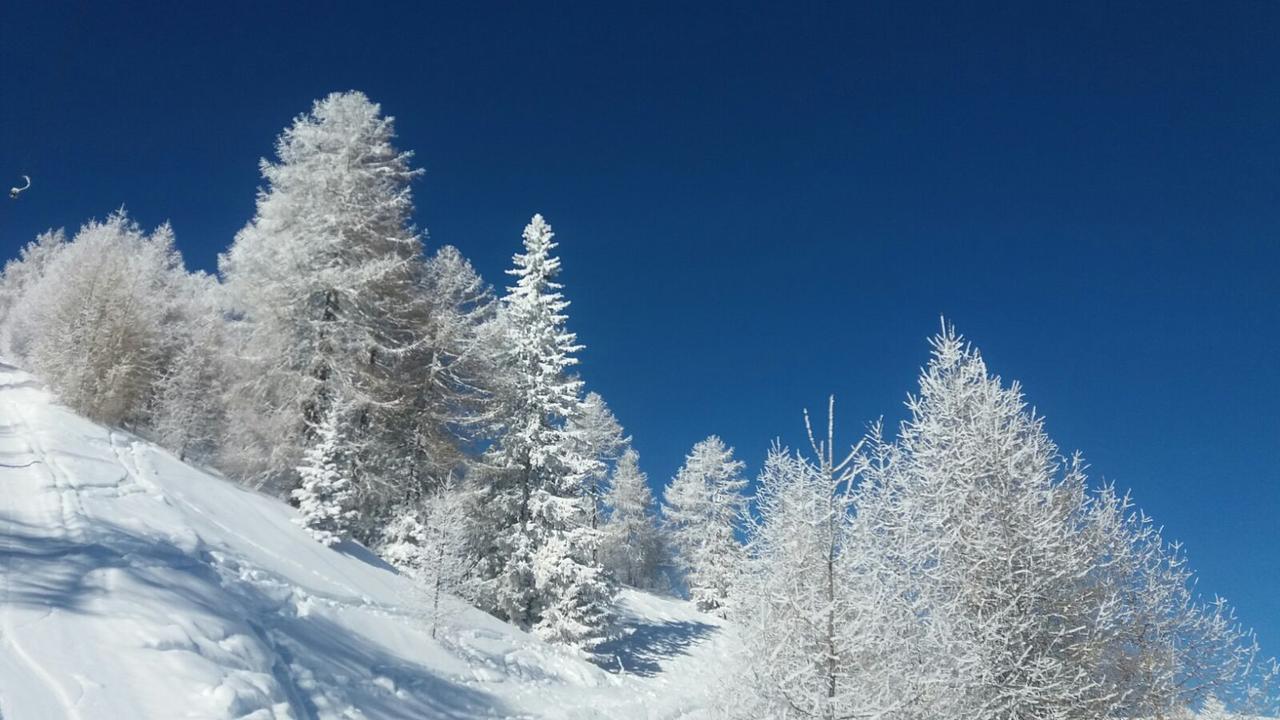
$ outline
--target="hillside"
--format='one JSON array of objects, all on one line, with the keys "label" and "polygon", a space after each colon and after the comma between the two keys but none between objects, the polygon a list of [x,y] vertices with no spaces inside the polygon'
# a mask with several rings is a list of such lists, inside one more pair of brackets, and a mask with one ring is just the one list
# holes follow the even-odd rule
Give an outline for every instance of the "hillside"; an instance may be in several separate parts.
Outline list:
[{"label": "hillside", "polygon": [[173,455],[127,433],[88,422],[56,403],[38,381],[12,366],[0,364],[0,700],[0,717],[9,720],[128,718],[237,718],[257,720],[352,718],[695,718],[715,683],[716,665],[732,646],[731,633],[716,620],[679,601],[626,591],[621,602],[628,635],[608,648],[615,662],[607,670],[571,657],[455,599],[437,639],[431,638],[410,583],[362,547],[347,543],[332,551],[316,543],[293,522],[293,509],[177,460]]}]

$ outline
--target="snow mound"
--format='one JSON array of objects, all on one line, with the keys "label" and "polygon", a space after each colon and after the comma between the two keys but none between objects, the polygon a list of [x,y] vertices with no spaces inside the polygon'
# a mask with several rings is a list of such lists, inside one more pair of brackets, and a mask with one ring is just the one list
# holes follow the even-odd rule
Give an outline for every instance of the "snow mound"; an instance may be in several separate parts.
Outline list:
[{"label": "snow mound", "polygon": [[734,640],[725,626],[679,601],[628,591],[622,601],[624,635],[606,647],[609,659],[601,667],[579,660],[453,598],[446,626],[432,639],[410,583],[364,548],[352,543],[325,549],[296,525],[292,508],[179,461],[169,453],[127,433],[88,422],[57,404],[39,382],[20,370],[0,363],[0,718],[7,720],[181,719],[302,720],[401,718],[676,718],[699,716]]}]

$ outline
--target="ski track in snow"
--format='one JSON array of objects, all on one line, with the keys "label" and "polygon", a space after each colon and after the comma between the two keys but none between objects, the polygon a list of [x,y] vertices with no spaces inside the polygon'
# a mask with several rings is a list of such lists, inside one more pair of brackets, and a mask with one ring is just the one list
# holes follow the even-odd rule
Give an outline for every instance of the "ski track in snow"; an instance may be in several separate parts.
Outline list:
[{"label": "ski track in snow", "polygon": [[606,648],[612,659],[604,669],[570,656],[454,599],[438,640],[429,637],[412,585],[361,547],[348,543],[334,551],[320,546],[293,523],[294,512],[283,504],[191,467],[129,432],[98,427],[56,404],[40,383],[10,365],[0,366],[0,720],[95,720],[99,718],[246,720],[354,720],[446,718],[674,720],[701,717],[724,658],[735,647],[730,631],[682,602],[627,590],[622,605],[626,635]]},{"label": "ski track in snow", "polygon": [[[60,517],[51,525],[69,539],[74,535],[83,538],[83,529],[72,511],[72,504],[77,502],[73,490],[62,484],[48,454],[39,444],[25,416],[24,410],[11,401],[11,390],[31,387],[30,382],[0,384],[0,416],[10,422],[6,427],[6,436],[18,439],[26,446],[16,454],[26,454],[32,457],[27,463],[12,466],[13,469],[45,468],[58,499]],[[77,720],[81,717],[77,706],[78,698],[73,700],[63,685],[57,681],[52,672],[33,657],[19,639],[18,626],[13,613],[8,611],[13,591],[12,587],[16,572],[8,566],[4,568],[5,606],[0,618],[4,645],[12,650],[12,656],[21,661],[29,676],[36,680],[34,687],[45,687],[58,702],[63,716]],[[31,625],[51,617],[54,611],[51,606],[40,616],[25,623]]]}]

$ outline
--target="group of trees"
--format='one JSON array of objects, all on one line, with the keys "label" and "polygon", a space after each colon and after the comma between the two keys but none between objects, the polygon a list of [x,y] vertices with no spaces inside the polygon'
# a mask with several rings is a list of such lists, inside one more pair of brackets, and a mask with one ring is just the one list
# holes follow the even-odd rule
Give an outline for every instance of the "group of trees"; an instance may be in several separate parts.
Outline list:
[{"label": "group of trees", "polygon": [[[0,350],[26,364],[79,413],[152,437],[186,459],[215,467],[241,482],[291,500],[311,534],[328,545],[354,538],[379,550],[430,586],[433,609],[442,590],[463,594],[482,607],[547,639],[587,651],[607,635],[618,581],[649,588],[661,584],[655,509],[628,438],[600,395],[587,392],[574,370],[580,348],[567,326],[552,228],[539,214],[531,219],[514,262],[512,287],[500,298],[454,247],[441,247],[428,255],[412,218],[413,155],[395,148],[394,122],[361,93],[348,91],[321,99],[279,135],[273,161],[264,161],[256,212],[220,259],[217,277],[185,270],[168,224],[147,234],[121,210],[69,237],[62,230],[42,234],[7,265],[0,283]],[[632,542],[649,554],[634,557],[627,549]]]},{"label": "group of trees", "polygon": [[1111,487],[1090,488],[1080,456],[1063,457],[1019,391],[989,373],[980,355],[947,327],[938,337],[905,421],[891,438],[877,425],[845,455],[836,452],[832,406],[824,436],[807,421],[809,453],[773,446],[750,494],[743,461],[716,435],[696,444],[662,496],[662,520],[630,439],[605,402],[574,372],[582,346],[569,328],[553,229],[539,214],[526,225],[506,292],[499,297],[455,247],[426,250],[412,219],[413,156],[394,147],[394,122],[361,93],[324,97],[281,133],[273,162],[264,160],[256,213],[220,259],[217,277],[185,270],[167,224],[147,233],[121,210],[68,236],[62,230],[41,234],[0,275],[0,350],[25,362],[78,412],[152,437],[180,455],[294,502],[307,529],[326,545],[356,538],[417,578],[434,633],[444,593],[453,593],[548,640],[588,652],[609,635],[618,585],[668,590],[672,578],[701,609],[735,620],[745,647],[726,712],[751,718],[1169,718],[1187,708],[1266,703],[1273,670],[1223,602],[1202,602],[1182,556],[1154,524]]},{"label": "group of trees", "polygon": [[1111,487],[1090,490],[1080,456],[1063,458],[1015,384],[1007,386],[989,372],[981,356],[949,327],[933,339],[933,353],[895,439],[875,426],[844,460],[836,461],[831,415],[825,440],[813,439],[811,456],[775,447],[764,464],[740,570],[730,591],[728,607],[744,638],[743,672],[725,705],[740,717],[835,718],[1173,718],[1193,707],[1221,713],[1223,699],[1238,708],[1277,709],[1270,688],[1277,666],[1262,658],[1252,635],[1241,628],[1224,601],[1201,602],[1177,546],[1165,542],[1158,528]]},{"label": "group of trees", "polygon": [[70,243],[62,231],[45,232],[23,250],[20,258],[7,264],[0,300],[7,319],[3,335],[9,352],[28,361],[55,385],[66,402],[92,417],[111,423],[140,422],[146,405],[163,391],[163,370],[178,352],[180,339],[165,328],[180,321],[186,309],[181,299],[200,278],[183,273],[171,230],[166,224],[148,235],[121,213],[115,213],[104,222],[89,222]]}]

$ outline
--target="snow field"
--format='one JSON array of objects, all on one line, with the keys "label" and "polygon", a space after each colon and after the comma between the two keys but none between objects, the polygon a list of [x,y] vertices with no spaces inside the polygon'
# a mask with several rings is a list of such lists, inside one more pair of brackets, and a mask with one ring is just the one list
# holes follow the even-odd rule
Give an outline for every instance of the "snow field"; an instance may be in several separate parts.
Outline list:
[{"label": "snow field", "polygon": [[279,720],[407,718],[674,718],[698,716],[718,678],[718,659],[731,651],[731,632],[683,602],[627,591],[621,605],[626,635],[606,647],[616,663],[607,670],[565,653],[452,598],[439,638],[431,639],[412,584],[358,544],[324,548],[294,522],[295,512],[282,503],[180,462],[171,454],[133,436],[86,421],[53,402],[48,392],[28,374],[3,364],[0,368],[0,667],[0,717],[9,720],[129,718]]}]

